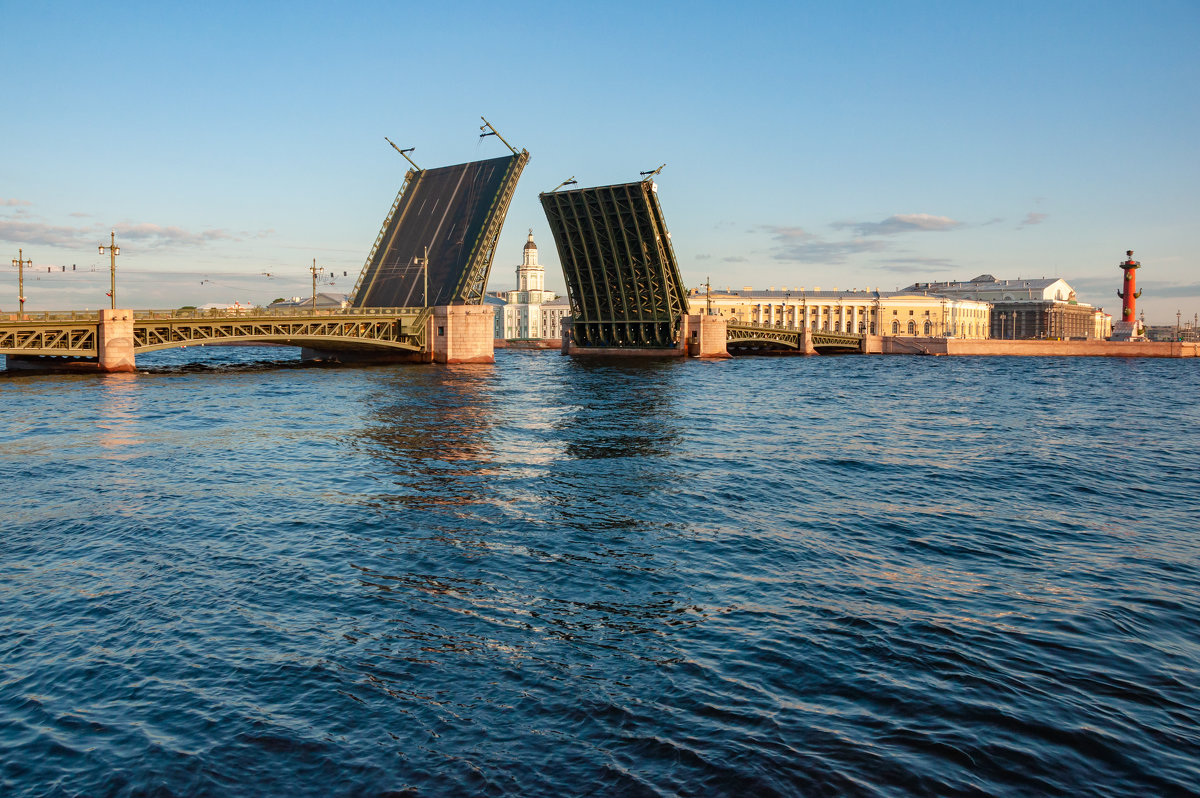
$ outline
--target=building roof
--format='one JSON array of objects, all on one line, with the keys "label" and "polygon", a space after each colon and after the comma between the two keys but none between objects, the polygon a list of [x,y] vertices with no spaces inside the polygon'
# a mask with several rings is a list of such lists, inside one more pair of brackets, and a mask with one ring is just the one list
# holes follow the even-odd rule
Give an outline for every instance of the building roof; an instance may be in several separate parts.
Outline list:
[{"label": "building roof", "polygon": [[[819,290],[819,287],[809,291],[804,287],[775,289],[771,288],[763,290],[748,288],[737,289],[713,290],[711,295],[715,298],[739,297],[749,300],[789,300],[795,302],[828,300],[873,301],[877,299],[892,299],[904,297],[927,298],[927,293],[923,291],[906,290],[896,291],[882,291],[872,289]],[[693,289],[689,294],[689,300],[703,299],[706,293],[701,289]]]},{"label": "building roof", "polygon": [[952,281],[915,283],[906,290],[951,297],[969,297],[991,302],[1046,301],[1077,303],[1076,291],[1061,277],[1000,280],[989,274],[982,274],[969,281]]},{"label": "building roof", "polygon": [[[349,295],[318,292],[316,296],[316,308],[344,307],[349,300]],[[268,307],[281,308],[311,306],[313,302],[312,296],[308,297],[294,297],[278,302],[274,302]]]},{"label": "building roof", "polygon": [[1063,280],[1059,277],[1014,279],[999,280],[987,273],[965,281],[917,282],[904,290],[911,291],[950,291],[967,292],[988,289],[1011,289],[1015,291],[1025,291],[1029,289],[1036,291],[1041,291]]}]

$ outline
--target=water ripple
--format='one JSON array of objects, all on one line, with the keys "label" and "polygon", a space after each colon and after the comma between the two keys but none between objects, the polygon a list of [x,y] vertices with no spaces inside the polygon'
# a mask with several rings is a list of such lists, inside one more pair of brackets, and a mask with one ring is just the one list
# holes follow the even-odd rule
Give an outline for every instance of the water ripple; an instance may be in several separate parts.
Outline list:
[{"label": "water ripple", "polygon": [[698,795],[1198,794],[1200,737],[1199,543],[1200,411],[1171,396],[1195,396],[1200,378],[1193,363],[1011,358],[754,358],[721,363],[570,360],[551,353],[505,352],[493,366],[316,368],[280,358],[281,349],[248,349],[156,354],[137,375],[12,377],[1,381],[0,478],[6,489],[0,556],[0,794],[13,795],[271,794]]}]

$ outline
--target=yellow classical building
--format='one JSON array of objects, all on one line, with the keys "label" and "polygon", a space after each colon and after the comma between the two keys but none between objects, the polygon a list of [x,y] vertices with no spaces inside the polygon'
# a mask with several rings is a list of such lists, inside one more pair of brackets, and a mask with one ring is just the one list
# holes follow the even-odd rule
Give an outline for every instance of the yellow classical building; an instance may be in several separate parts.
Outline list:
[{"label": "yellow classical building", "polygon": [[689,294],[690,313],[705,313],[708,308],[715,314],[742,322],[819,330],[897,336],[922,337],[989,338],[991,304],[985,301],[930,296],[919,292],[883,292],[868,290],[823,291],[819,289],[790,288],[758,290],[749,287],[738,290],[727,289],[723,291],[696,289]]}]

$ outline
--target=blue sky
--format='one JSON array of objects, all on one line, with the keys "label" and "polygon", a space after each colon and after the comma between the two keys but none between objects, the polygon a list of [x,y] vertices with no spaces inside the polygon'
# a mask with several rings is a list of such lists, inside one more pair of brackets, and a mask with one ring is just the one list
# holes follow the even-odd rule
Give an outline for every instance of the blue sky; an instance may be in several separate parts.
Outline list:
[{"label": "blue sky", "polygon": [[[1147,321],[1165,323],[1200,311],[1200,2],[945,2],[485,4],[327,3],[22,3],[0,0],[5,79],[0,82],[0,240],[5,264],[22,248],[36,268],[26,291],[32,309],[107,305],[107,260],[95,248],[118,232],[120,305],[140,307],[306,295],[312,258],[337,276],[332,290],[351,290],[407,166],[382,138],[388,136],[430,167],[505,154],[499,141],[477,139],[481,113],[531,158],[511,207],[488,287],[512,288],[527,228],[533,227],[551,289],[565,285],[537,196],[573,174],[583,186],[625,182],[662,163],[660,195],[685,280],[692,285],[892,289],[920,280],[1061,276],[1077,287],[1081,299],[1114,310],[1124,250],[1135,249]],[[6,266],[11,288],[0,287],[0,309],[15,304],[16,270]]]}]

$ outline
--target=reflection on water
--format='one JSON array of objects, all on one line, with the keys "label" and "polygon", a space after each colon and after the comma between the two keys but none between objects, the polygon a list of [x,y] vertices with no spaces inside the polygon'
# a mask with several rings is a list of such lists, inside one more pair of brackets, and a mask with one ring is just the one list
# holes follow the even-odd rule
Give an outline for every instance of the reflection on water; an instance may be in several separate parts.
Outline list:
[{"label": "reflection on water", "polygon": [[405,369],[382,381],[370,399],[371,408],[364,416],[365,425],[354,433],[353,443],[377,464],[380,488],[366,503],[384,513],[400,506],[414,511],[442,507],[458,512],[471,505],[488,503],[487,477],[494,472],[493,444],[495,372],[491,366],[452,366],[438,369]]},{"label": "reflection on water", "polygon": [[565,412],[556,427],[564,446],[564,454],[572,459],[666,457],[681,441],[683,421],[678,410],[681,398],[676,392],[688,389],[682,377],[683,369],[677,360],[652,360],[642,363],[627,360],[582,359],[572,360],[555,398]]},{"label": "reflection on water", "polygon": [[98,380],[98,396],[96,426],[98,442],[109,458],[115,460],[127,460],[139,455],[134,448],[143,442],[138,435],[137,418],[140,395],[137,384],[138,374],[129,373],[106,375]]}]

